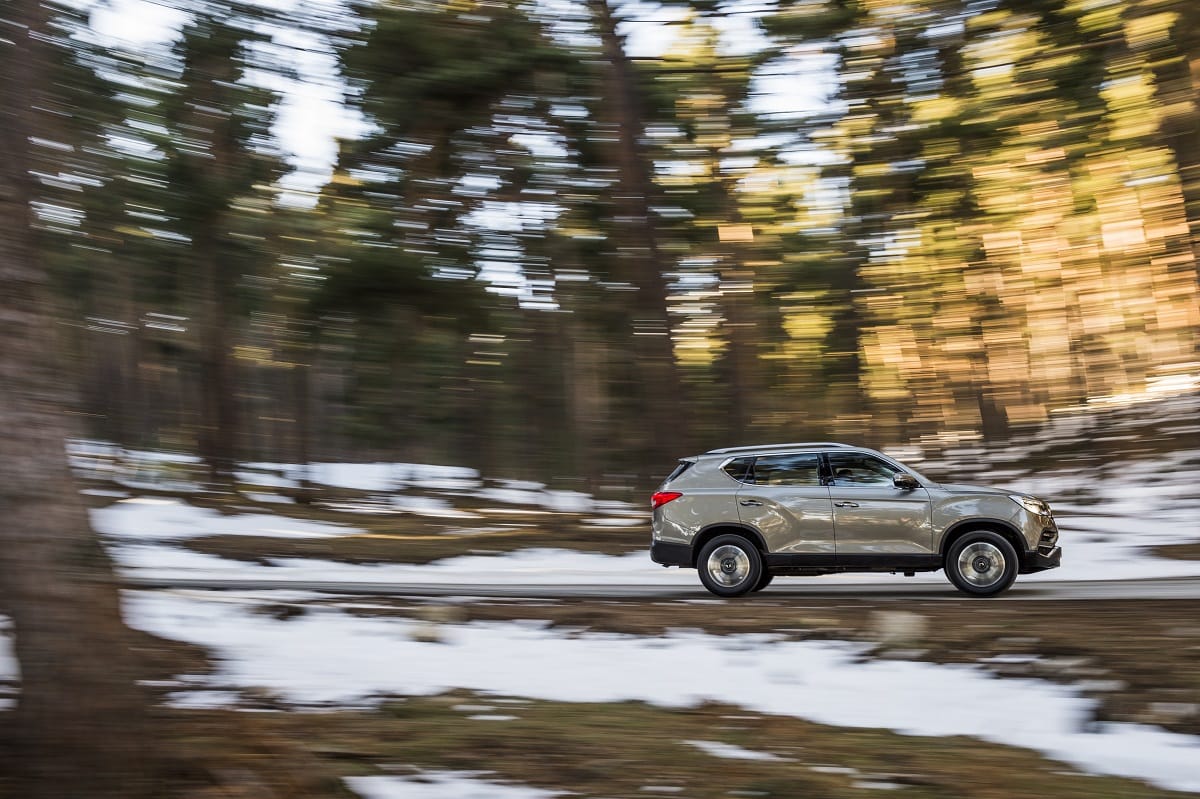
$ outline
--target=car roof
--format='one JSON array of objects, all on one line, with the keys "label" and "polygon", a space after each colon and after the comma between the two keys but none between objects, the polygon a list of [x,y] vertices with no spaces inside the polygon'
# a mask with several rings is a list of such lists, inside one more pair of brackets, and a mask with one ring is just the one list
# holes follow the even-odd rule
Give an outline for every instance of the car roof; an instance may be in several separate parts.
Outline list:
[{"label": "car roof", "polygon": [[797,449],[830,449],[857,448],[847,444],[835,442],[795,442],[791,443],[769,444],[750,446],[740,446],[715,449],[707,451],[703,455],[727,455],[766,452]]}]

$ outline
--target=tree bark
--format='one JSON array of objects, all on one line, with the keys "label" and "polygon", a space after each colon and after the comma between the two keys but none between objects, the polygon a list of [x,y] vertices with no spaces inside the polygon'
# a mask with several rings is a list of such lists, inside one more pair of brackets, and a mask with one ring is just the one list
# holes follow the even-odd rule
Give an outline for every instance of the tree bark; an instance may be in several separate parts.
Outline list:
[{"label": "tree bark", "polygon": [[45,107],[49,53],[49,10],[37,0],[16,0],[5,8],[8,41],[0,45],[0,135],[6,157],[0,160],[0,377],[0,511],[0,602],[15,624],[15,649],[21,672],[20,694],[6,753],[12,762],[0,765],[0,772],[13,778],[22,797],[137,797],[152,794],[149,766],[154,748],[146,731],[146,703],[135,684],[136,672],[111,564],[94,535],[67,467],[64,443],[68,431],[63,408],[68,377],[53,364],[53,333],[46,290],[47,276],[38,254],[32,215],[33,184],[29,171],[36,155],[29,141],[41,132],[38,107]]},{"label": "tree bark", "polygon": [[223,262],[220,250],[219,222],[209,224],[205,224],[194,238],[192,248],[202,276],[200,340],[201,428],[198,442],[200,454],[208,468],[210,481],[214,487],[230,486],[233,482],[238,434],[236,384],[229,330],[231,323],[232,285],[236,278],[229,274],[229,267]]},{"label": "tree bark", "polygon": [[608,0],[589,0],[589,5],[600,39],[607,70],[603,121],[617,126],[614,160],[618,175],[615,193],[614,237],[617,247],[617,273],[635,288],[627,308],[634,361],[634,380],[640,406],[638,440],[643,442],[639,470],[656,473],[691,445],[684,394],[675,359],[667,308],[667,283],[650,201],[653,191],[652,171],[641,146],[644,124],[636,78],[616,26],[617,22]]}]

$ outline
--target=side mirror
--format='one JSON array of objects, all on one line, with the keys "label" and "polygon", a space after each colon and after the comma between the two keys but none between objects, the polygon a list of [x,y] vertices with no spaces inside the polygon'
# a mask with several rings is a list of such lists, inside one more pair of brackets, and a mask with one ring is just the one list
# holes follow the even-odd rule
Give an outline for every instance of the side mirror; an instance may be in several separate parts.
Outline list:
[{"label": "side mirror", "polygon": [[916,478],[909,474],[905,473],[897,473],[893,479],[893,483],[896,488],[906,490],[911,490],[921,487]]}]

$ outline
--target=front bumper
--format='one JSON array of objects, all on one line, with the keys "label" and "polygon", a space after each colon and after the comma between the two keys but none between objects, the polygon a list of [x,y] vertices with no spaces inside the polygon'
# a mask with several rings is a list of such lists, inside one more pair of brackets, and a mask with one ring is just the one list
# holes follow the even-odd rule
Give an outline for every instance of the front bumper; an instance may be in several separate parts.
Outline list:
[{"label": "front bumper", "polygon": [[689,544],[666,542],[653,540],[651,544],[650,558],[656,563],[667,566],[693,567],[692,549]]},{"label": "front bumper", "polygon": [[1046,554],[1039,552],[1030,552],[1024,553],[1019,571],[1022,574],[1038,572],[1059,567],[1061,563],[1062,549],[1056,546]]}]

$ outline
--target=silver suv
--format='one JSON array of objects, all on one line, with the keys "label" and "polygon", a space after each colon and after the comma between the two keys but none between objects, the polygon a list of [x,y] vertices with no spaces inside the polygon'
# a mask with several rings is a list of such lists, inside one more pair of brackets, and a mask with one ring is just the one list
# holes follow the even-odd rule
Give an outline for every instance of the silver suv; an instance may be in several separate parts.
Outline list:
[{"label": "silver suv", "polygon": [[734,597],[765,588],[776,575],[819,575],[846,572],[899,572],[907,575],[944,568],[953,585],[972,596],[991,596],[1008,589],[1017,575],[1056,568],[1061,560],[1057,528],[1049,506],[1040,499],[999,489],[935,483],[878,451],[836,443],[794,443],[720,449],[682,460],[653,496],[652,560],[662,565],[698,568],[701,583],[717,596]]}]

